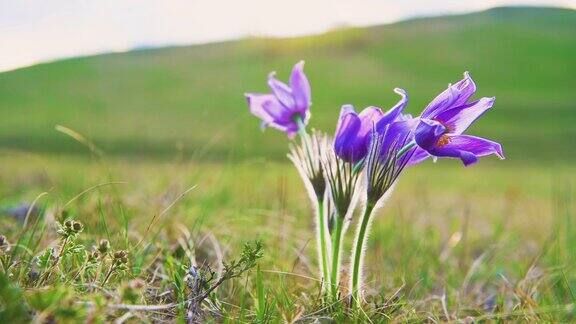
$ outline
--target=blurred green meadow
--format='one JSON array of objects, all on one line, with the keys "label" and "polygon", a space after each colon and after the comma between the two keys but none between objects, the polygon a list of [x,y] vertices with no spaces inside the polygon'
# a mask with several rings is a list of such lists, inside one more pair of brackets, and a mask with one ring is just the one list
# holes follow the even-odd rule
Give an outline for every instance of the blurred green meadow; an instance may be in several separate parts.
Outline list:
[{"label": "blurred green meadow", "polygon": [[416,114],[450,83],[460,80],[464,71],[469,71],[479,86],[479,96],[496,96],[496,106],[471,132],[502,141],[510,162],[575,161],[576,151],[571,143],[576,134],[573,92],[576,81],[576,34],[575,11],[563,9],[501,8],[469,15],[421,19],[377,27],[336,31],[324,35],[290,39],[253,39],[209,45],[149,50],[65,60],[0,74],[1,147],[38,152],[67,153],[85,153],[85,149],[54,130],[56,124],[67,126],[85,135],[110,154],[158,157],[171,157],[183,150],[185,156],[222,161],[267,158],[284,160],[286,149],[284,135],[273,131],[261,134],[258,121],[248,114],[243,93],[248,92],[267,91],[266,76],[271,71],[277,71],[280,78],[286,79],[293,64],[303,58],[307,63],[305,69],[313,87],[313,127],[333,132],[341,104],[349,103],[361,108],[370,104],[388,108],[398,100],[393,87],[407,88],[410,96],[409,112]]},{"label": "blurred green meadow", "polygon": [[[46,215],[59,219],[52,211],[66,204],[67,213],[85,224],[83,243],[88,247],[102,237],[129,251],[141,238],[159,251],[174,251],[184,237],[192,242],[198,258],[214,259],[213,253],[235,256],[245,241],[258,238],[265,244],[264,257],[259,263],[270,321],[311,320],[322,317],[340,319],[316,308],[318,289],[313,222],[302,184],[286,158],[288,139],[276,130],[260,131],[258,120],[249,114],[243,92],[266,92],[266,75],[275,69],[280,79],[286,79],[293,64],[303,58],[312,87],[312,127],[333,132],[341,104],[352,103],[359,109],[372,104],[387,109],[398,100],[393,87],[407,88],[410,98],[408,113],[418,114],[433,97],[468,70],[478,85],[477,96],[496,96],[496,104],[468,133],[502,142],[507,159],[486,158],[466,169],[457,161],[428,162],[406,170],[391,199],[378,216],[369,239],[365,271],[370,296],[382,295],[382,306],[369,315],[377,321],[449,321],[459,319],[574,321],[576,278],[574,184],[576,180],[576,105],[573,100],[576,83],[576,10],[542,8],[499,8],[478,13],[411,20],[391,25],[338,30],[323,35],[286,39],[252,39],[197,46],[165,48],[69,59],[0,74],[0,203],[3,209],[36,200]],[[218,290],[220,315],[225,319],[253,321],[261,316],[259,281],[253,275]],[[100,153],[54,128],[60,124],[82,134]],[[8,238],[17,234],[21,225],[5,217],[0,228]],[[49,226],[39,245],[53,245],[56,239]],[[149,266],[130,271],[129,279],[155,269],[151,260]],[[69,306],[87,319],[90,312]],[[147,251],[140,256],[147,261],[154,252]],[[197,186],[184,196],[179,196],[193,186]],[[110,319],[123,314],[107,314]]]}]

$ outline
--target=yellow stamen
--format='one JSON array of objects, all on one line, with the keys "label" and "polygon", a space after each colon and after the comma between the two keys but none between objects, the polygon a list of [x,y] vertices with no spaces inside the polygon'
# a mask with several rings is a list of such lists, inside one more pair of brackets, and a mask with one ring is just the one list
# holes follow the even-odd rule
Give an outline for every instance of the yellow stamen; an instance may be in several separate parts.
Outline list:
[{"label": "yellow stamen", "polygon": [[442,135],[438,140],[436,144],[438,147],[442,147],[450,143],[450,137],[447,135]]}]

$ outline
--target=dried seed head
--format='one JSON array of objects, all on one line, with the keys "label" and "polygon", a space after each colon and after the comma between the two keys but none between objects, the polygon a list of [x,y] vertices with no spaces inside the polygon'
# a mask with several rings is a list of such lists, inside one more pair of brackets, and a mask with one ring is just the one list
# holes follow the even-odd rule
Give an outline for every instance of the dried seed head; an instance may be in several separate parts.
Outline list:
[{"label": "dried seed head", "polygon": [[118,250],[120,251],[116,251],[113,256],[114,257],[114,261],[118,264],[127,264],[128,262],[128,253],[124,250]]},{"label": "dried seed head", "polygon": [[83,230],[83,226],[80,222],[76,221],[75,220],[72,224],[72,228],[75,233],[79,233]]},{"label": "dried seed head", "polygon": [[98,251],[103,254],[106,254],[110,249],[110,244],[108,240],[104,239],[101,239],[98,246]]},{"label": "dried seed head", "polygon": [[73,220],[71,219],[67,219],[62,223],[58,223],[59,229],[58,228],[58,233],[62,238],[67,239],[75,236],[82,231],[83,227],[81,223]]}]

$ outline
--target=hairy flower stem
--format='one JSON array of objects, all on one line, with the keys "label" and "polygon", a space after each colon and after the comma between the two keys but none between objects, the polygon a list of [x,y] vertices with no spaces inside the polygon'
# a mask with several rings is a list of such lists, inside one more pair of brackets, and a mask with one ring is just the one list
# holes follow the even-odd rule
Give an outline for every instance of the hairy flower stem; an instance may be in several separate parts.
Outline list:
[{"label": "hairy flower stem", "polygon": [[312,151],[310,147],[310,138],[306,130],[306,126],[303,121],[301,117],[299,115],[295,117],[295,119],[298,125],[298,133],[301,138],[304,142],[305,147],[306,149],[306,153],[310,156],[312,155]]},{"label": "hairy flower stem", "polygon": [[353,259],[350,271],[352,275],[350,284],[351,302],[352,306],[356,305],[357,306],[361,305],[361,296],[360,289],[361,273],[360,273],[363,262],[366,238],[368,228],[373,210],[374,210],[375,204],[368,202],[364,210],[360,225],[358,227],[355,243],[353,250]]},{"label": "hairy flower stem", "polygon": [[335,217],[334,232],[332,236],[332,256],[331,277],[330,281],[331,287],[332,302],[337,302],[339,295],[339,286],[340,264],[340,253],[342,241],[341,238],[342,238],[344,223],[344,219],[338,215]]},{"label": "hairy flower stem", "polygon": [[[327,235],[326,234],[327,224],[324,213],[324,198],[318,195],[316,197],[316,201],[314,202],[317,214],[317,219],[316,223],[317,229],[316,234],[317,232],[318,263],[320,267],[320,274],[322,277],[322,288],[324,292],[327,292],[330,286],[330,280],[328,264],[328,254],[329,256],[328,246],[326,240]],[[300,116],[296,116],[296,120],[298,124],[298,133],[304,143],[307,155],[311,156],[312,152],[310,145],[310,137],[306,130],[306,126]]]},{"label": "hairy flower stem", "polygon": [[323,205],[323,200],[319,198],[317,202],[317,223],[318,231],[317,231],[319,246],[319,262],[321,269],[322,279],[323,281],[322,286],[324,291],[327,291],[330,285],[330,281],[328,267],[328,249],[326,239],[326,224]]}]

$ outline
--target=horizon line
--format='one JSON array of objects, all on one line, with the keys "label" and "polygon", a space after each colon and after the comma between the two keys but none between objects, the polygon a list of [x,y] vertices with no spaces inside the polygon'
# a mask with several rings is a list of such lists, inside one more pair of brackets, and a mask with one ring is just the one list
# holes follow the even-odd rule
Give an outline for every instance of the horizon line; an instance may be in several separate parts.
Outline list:
[{"label": "horizon line", "polygon": [[560,9],[576,11],[576,7],[564,6],[518,5],[508,5],[504,6],[495,6],[477,10],[438,14],[422,15],[415,15],[394,20],[388,22],[372,24],[340,24],[329,27],[317,32],[309,32],[290,35],[244,34],[240,36],[216,38],[212,40],[202,41],[163,43],[134,45],[126,48],[111,49],[107,49],[100,51],[90,51],[76,55],[62,56],[38,60],[29,64],[24,64],[10,68],[4,69],[0,68],[0,74],[8,73],[41,65],[76,59],[87,58],[108,55],[174,48],[201,46],[239,41],[254,39],[265,39],[286,40],[300,38],[310,36],[319,36],[344,30],[374,28],[374,27],[389,26],[401,23],[424,19],[433,19],[445,17],[450,17],[463,16],[482,13],[497,9],[513,8],[518,9],[524,8],[537,9]]}]

